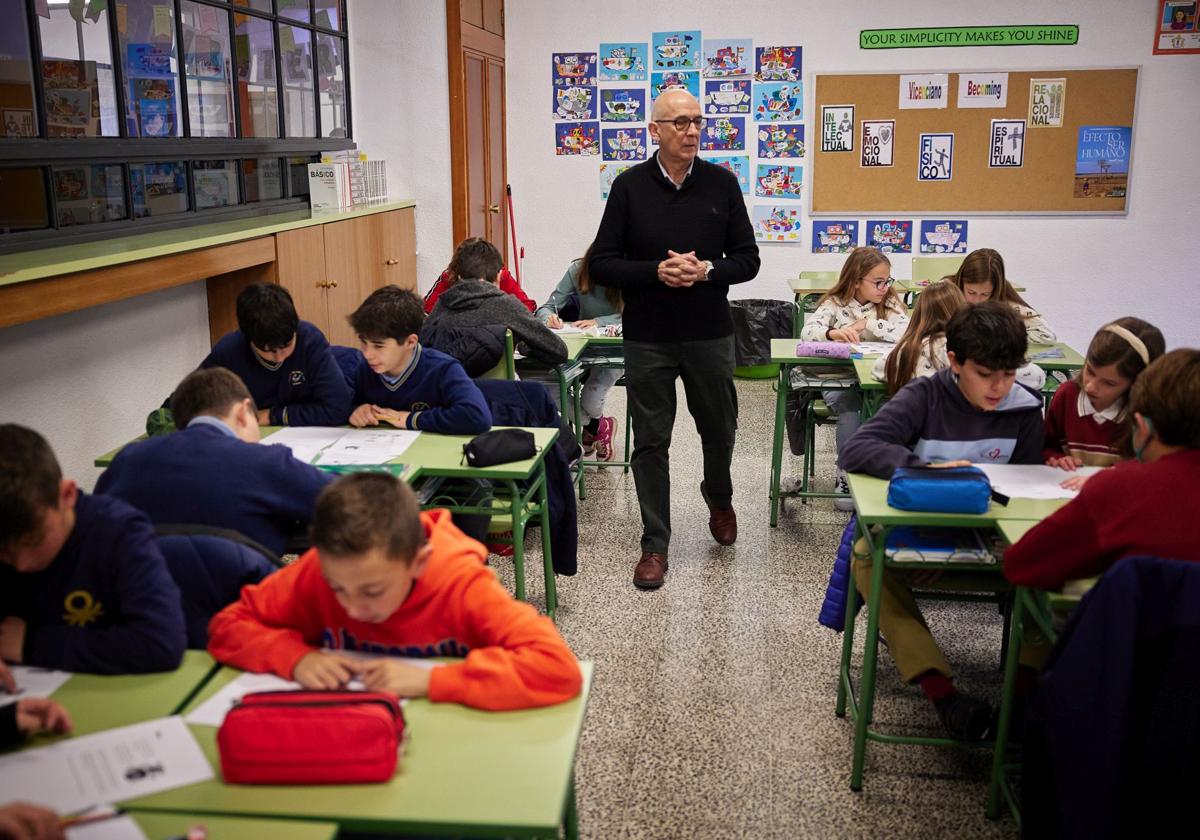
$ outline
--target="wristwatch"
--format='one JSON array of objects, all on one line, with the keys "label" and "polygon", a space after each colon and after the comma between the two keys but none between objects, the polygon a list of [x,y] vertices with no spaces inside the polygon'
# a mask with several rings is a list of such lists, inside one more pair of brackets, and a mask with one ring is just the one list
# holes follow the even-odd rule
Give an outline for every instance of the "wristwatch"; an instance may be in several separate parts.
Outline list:
[{"label": "wristwatch", "polygon": [[714,266],[711,260],[704,260],[705,270],[705,280],[709,280],[714,269]]}]

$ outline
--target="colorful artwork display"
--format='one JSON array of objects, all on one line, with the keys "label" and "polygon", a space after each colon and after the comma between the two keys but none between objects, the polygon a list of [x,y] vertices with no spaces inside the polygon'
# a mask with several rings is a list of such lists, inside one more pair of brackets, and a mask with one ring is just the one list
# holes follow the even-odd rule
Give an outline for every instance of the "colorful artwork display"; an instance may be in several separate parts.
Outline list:
[{"label": "colorful artwork display", "polygon": [[1079,131],[1075,169],[1074,198],[1094,198],[1099,197],[1124,198],[1127,194],[1131,144],[1131,128],[1116,126],[1080,126]]},{"label": "colorful artwork display", "polygon": [[848,253],[858,244],[858,222],[854,220],[829,221],[823,220],[814,220],[812,232],[812,253]]},{"label": "colorful artwork display", "polygon": [[745,149],[745,117],[722,117],[710,118],[701,133],[700,146],[701,151],[741,151]]},{"label": "colorful artwork display", "polygon": [[571,122],[569,123],[559,123],[555,125],[556,146],[555,151],[556,155],[596,155],[600,154],[599,131],[599,122]]},{"label": "colorful artwork display", "polygon": [[771,123],[758,126],[758,158],[799,158],[805,156],[805,126],[801,123]]},{"label": "colorful artwork display", "polygon": [[919,135],[918,179],[924,181],[934,181],[951,180],[953,168],[953,133],[925,133]]},{"label": "colorful artwork display", "polygon": [[1023,159],[1026,125],[1025,120],[1013,120],[1000,119],[991,121],[991,130],[989,150],[989,168],[1018,168],[1023,166]]},{"label": "colorful artwork display", "polygon": [[921,232],[918,251],[922,254],[964,254],[968,252],[968,243],[967,239],[968,225],[967,220],[926,220],[921,221]]},{"label": "colorful artwork display", "polygon": [[705,159],[732,172],[737,178],[742,193],[748,196],[750,185],[750,161],[749,156],[741,155],[733,156],[712,156]]},{"label": "colorful artwork display", "polygon": [[660,70],[671,69],[699,69],[701,48],[701,32],[697,30],[691,31],[677,31],[657,32],[652,34],[653,67]]},{"label": "colorful artwork display", "polygon": [[147,137],[169,137],[176,135],[176,114],[173,81],[169,79],[151,78],[135,78],[130,81],[132,97],[137,104],[140,136]]},{"label": "colorful artwork display", "polygon": [[1197,20],[1197,0],[1160,0],[1155,31],[1154,54],[1193,54],[1200,53],[1200,25]]},{"label": "colorful artwork display", "polygon": [[754,115],[755,121],[780,121],[799,120],[803,118],[803,82],[793,83],[754,83],[753,88]]},{"label": "colorful artwork display", "polygon": [[831,105],[822,107],[821,112],[822,152],[852,152],[854,147],[854,105]]},{"label": "colorful artwork display", "polygon": [[553,88],[554,102],[554,119],[561,120],[588,120],[596,118],[596,96],[597,88],[593,86],[565,86]]},{"label": "colorful artwork display", "polygon": [[602,137],[602,160],[609,161],[621,161],[644,160],[646,156],[646,129],[642,126],[636,127],[604,128],[601,133]]},{"label": "colorful artwork display", "polygon": [[599,51],[599,81],[647,81],[647,65],[648,45],[644,42],[639,43],[601,43]]},{"label": "colorful artwork display", "polygon": [[710,114],[746,114],[750,113],[751,95],[751,83],[749,79],[719,79],[705,81],[705,92],[703,103],[704,112]]},{"label": "colorful artwork display", "polygon": [[597,76],[596,71],[597,57],[596,53],[570,52],[571,53],[552,53],[552,82],[555,87],[584,86],[593,86],[597,84]]},{"label": "colorful artwork display", "polygon": [[602,201],[608,199],[612,185],[617,176],[631,167],[631,164],[611,163],[602,163],[600,166],[600,189]]},{"label": "colorful artwork display", "polygon": [[600,120],[604,122],[643,122],[647,118],[647,114],[644,88],[605,88],[600,90],[601,98]]},{"label": "colorful artwork display", "polygon": [[700,97],[700,75],[698,71],[686,71],[684,72],[656,72],[651,74],[651,100],[655,100],[663,91],[671,89],[684,89],[699,101]]},{"label": "colorful artwork display", "polygon": [[801,81],[802,61],[802,48],[798,46],[766,46],[755,49],[755,80],[761,82],[797,82]]},{"label": "colorful artwork display", "polygon": [[867,220],[866,225],[866,245],[877,248],[885,253],[912,253],[912,234],[913,224],[911,220]]},{"label": "colorful artwork display", "polygon": [[800,243],[802,230],[800,209],[796,207],[778,207],[766,205],[755,205],[751,211],[751,219],[756,242]]},{"label": "colorful artwork display", "polygon": [[759,197],[767,197],[777,199],[802,199],[803,167],[798,165],[768,164],[758,164],[755,185],[755,195]]},{"label": "colorful artwork display", "polygon": [[751,39],[723,39],[711,40],[705,39],[703,43],[703,57],[702,72],[705,77],[741,76],[750,74],[751,69],[750,63],[754,54]]}]

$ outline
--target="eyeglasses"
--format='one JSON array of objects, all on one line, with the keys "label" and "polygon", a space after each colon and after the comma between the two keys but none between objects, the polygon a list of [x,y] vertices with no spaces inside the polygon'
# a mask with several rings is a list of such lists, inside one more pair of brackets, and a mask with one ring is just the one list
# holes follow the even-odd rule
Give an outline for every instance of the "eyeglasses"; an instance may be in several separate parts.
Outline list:
[{"label": "eyeglasses", "polygon": [[889,276],[888,278],[879,280],[873,280],[867,281],[873,284],[876,289],[879,290],[891,287],[894,283],[895,279]]},{"label": "eyeglasses", "polygon": [[690,124],[699,130],[705,127],[707,119],[702,116],[691,118],[681,116],[671,120],[654,120],[656,123],[673,125],[676,130],[680,132],[685,132]]}]

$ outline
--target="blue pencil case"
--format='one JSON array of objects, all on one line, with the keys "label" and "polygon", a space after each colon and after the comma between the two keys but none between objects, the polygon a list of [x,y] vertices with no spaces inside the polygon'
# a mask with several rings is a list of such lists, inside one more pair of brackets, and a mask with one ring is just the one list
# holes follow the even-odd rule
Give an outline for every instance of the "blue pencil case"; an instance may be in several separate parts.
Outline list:
[{"label": "blue pencil case", "polygon": [[923,467],[901,467],[896,469],[889,482],[887,502],[890,506],[902,510],[962,514],[984,514],[988,509],[993,490],[987,475],[976,466],[945,468]]}]

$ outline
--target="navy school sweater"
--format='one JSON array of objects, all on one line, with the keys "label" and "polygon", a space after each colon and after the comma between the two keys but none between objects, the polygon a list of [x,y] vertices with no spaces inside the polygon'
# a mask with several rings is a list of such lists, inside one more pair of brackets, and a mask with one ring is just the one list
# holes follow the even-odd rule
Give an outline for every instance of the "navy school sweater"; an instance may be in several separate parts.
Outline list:
[{"label": "navy school sweater", "polygon": [[180,663],[186,644],[180,593],[155,542],[153,528],[146,516],[119,499],[78,493],[74,528],[53,562],[41,572],[20,574],[7,566],[0,566],[0,615],[22,617],[27,624],[22,658],[25,664],[71,671],[105,674],[140,673],[174,670]]},{"label": "navy school sweater", "polygon": [[1043,429],[1041,397],[1017,382],[995,411],[983,411],[970,404],[962,394],[956,378],[949,368],[929,377],[916,378],[908,383],[847,441],[839,454],[839,466],[844,470],[889,479],[896,468],[962,459],[977,463],[1040,464]]},{"label": "navy school sweater", "polygon": [[408,419],[408,428],[444,434],[473,435],[489,430],[492,423],[491,413],[481,392],[457,360],[439,351],[417,344],[408,366],[394,386],[375,373],[361,358],[353,376],[354,406],[370,404],[411,413]]},{"label": "navy school sweater", "polygon": [[172,434],[152,437],[123,448],[97,482],[96,492],[118,497],[144,512],[155,524],[196,524],[236,530],[282,555],[290,537],[311,521],[316,497],[333,476],[296,459],[287,447],[246,443],[209,424],[194,424]]},{"label": "navy school sweater", "polygon": [[220,339],[199,367],[226,367],[242,379],[259,409],[269,408],[269,425],[316,426],[335,426],[344,424],[352,410],[350,392],[332,354],[326,338],[316,326],[303,320],[298,323],[295,351],[274,370],[254,352],[249,342],[239,330],[230,333]]}]

